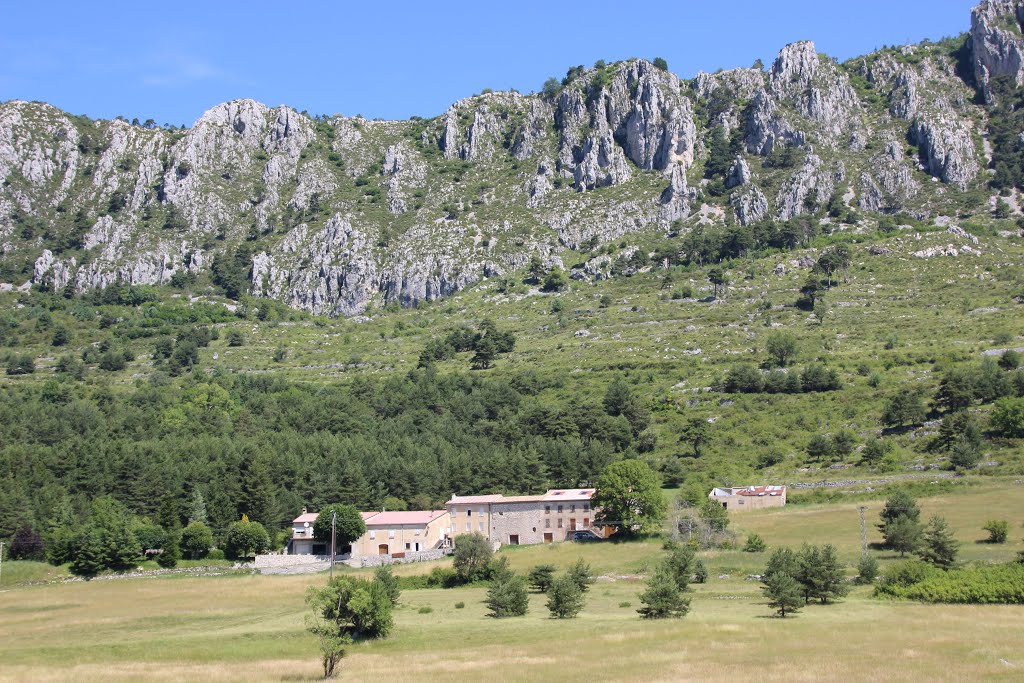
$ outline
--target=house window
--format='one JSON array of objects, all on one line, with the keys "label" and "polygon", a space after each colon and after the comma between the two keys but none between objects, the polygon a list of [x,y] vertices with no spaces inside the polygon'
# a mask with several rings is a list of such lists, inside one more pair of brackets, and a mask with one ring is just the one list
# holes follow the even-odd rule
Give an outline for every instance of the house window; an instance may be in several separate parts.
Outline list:
[{"label": "house window", "polygon": [[560,517],[557,521],[557,526],[559,529],[563,528],[563,519],[561,518]]},{"label": "house window", "polygon": [[472,526],[470,522],[467,522],[466,525],[466,532],[471,532],[472,528]]},{"label": "house window", "polygon": [[571,513],[575,513],[576,511],[576,506],[577,505],[574,504],[570,505],[570,511]]},{"label": "house window", "polygon": [[479,531],[482,532],[484,531],[484,522],[480,521],[482,522],[479,522]]},{"label": "house window", "polygon": [[590,522],[589,518],[584,517],[583,520],[583,528],[585,529],[589,528],[589,522]]},{"label": "house window", "polygon": [[482,508],[478,510],[478,516],[484,516],[484,511]]},{"label": "house window", "polygon": [[394,537],[395,539],[395,530],[391,529],[388,533],[389,533],[389,538],[393,539]]},{"label": "house window", "polygon": [[551,506],[549,505],[545,505],[544,508],[545,514],[550,514],[551,512]]},{"label": "house window", "polygon": [[545,519],[545,528],[550,528],[550,519]]},{"label": "house window", "polygon": [[375,539],[375,530],[370,530],[369,533],[369,537],[371,540]]},{"label": "house window", "polygon": [[589,503],[584,503],[583,506],[583,511],[585,511],[585,512],[590,510],[590,506]]},{"label": "house window", "polygon": [[557,511],[558,513],[562,513],[563,511],[563,505],[558,505],[557,507]]},{"label": "house window", "polygon": [[415,536],[419,536],[421,532],[421,530],[420,529],[416,529],[414,533]]},{"label": "house window", "polygon": [[467,512],[467,516],[472,516],[472,511],[471,509],[467,509],[466,512]]}]

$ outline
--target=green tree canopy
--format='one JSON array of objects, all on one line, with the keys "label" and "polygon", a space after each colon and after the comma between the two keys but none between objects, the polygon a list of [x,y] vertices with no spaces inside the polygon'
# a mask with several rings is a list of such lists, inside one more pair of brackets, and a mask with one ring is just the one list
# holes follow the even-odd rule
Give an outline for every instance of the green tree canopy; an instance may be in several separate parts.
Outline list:
[{"label": "green tree canopy", "polygon": [[232,523],[225,536],[224,552],[227,559],[239,559],[253,556],[266,552],[270,546],[270,538],[265,528],[260,523],[244,518],[240,521]]},{"label": "green tree canopy", "polygon": [[339,552],[344,552],[345,548],[366,533],[366,526],[358,509],[354,505],[335,503],[326,506],[322,509],[314,523],[313,528],[314,538],[321,542],[329,543],[331,539],[331,530],[332,514],[336,514],[335,532],[336,536],[336,546]]},{"label": "green tree canopy", "polygon": [[464,584],[483,579],[487,576],[489,565],[494,552],[490,541],[480,534],[468,534],[458,535],[454,540],[453,567],[459,580]]},{"label": "green tree canopy", "polygon": [[600,524],[617,523],[623,533],[646,533],[658,530],[666,514],[666,506],[657,474],[643,461],[629,459],[610,464],[600,475],[592,503],[597,508],[596,521]]}]

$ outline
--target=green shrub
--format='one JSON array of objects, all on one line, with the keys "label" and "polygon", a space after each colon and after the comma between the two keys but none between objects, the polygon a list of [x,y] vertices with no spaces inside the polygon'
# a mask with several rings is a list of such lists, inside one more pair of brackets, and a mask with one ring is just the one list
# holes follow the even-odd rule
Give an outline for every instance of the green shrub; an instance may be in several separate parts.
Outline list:
[{"label": "green shrub", "polygon": [[424,606],[419,608],[418,613],[421,614],[429,614],[433,612],[433,608],[429,606]]},{"label": "green shrub", "polygon": [[459,601],[454,604],[455,609],[462,609],[465,607],[465,603],[463,601]]},{"label": "green shrub", "polygon": [[964,604],[1024,604],[1024,565],[1013,563],[1004,565],[996,565],[948,571],[937,571],[912,584],[895,588],[890,594],[899,597],[933,603]]},{"label": "green shrub", "polygon": [[748,535],[743,551],[750,553],[758,553],[763,552],[767,549],[767,545],[763,538],[758,533],[752,533]]},{"label": "green shrub", "polygon": [[1009,529],[1009,523],[1005,520],[991,520],[982,528],[989,533],[989,538],[986,540],[990,543],[1002,544],[1007,541]]}]

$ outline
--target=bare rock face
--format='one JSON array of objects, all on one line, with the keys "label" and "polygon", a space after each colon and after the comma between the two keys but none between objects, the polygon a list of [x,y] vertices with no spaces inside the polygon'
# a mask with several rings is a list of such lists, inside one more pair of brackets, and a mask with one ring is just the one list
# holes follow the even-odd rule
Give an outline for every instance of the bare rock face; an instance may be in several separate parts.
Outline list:
[{"label": "bare rock face", "polygon": [[921,149],[922,160],[928,172],[944,181],[966,189],[968,183],[977,176],[979,169],[973,142],[969,130],[964,122],[955,117],[936,114],[933,118],[916,120],[910,130],[910,137]]},{"label": "bare rock face", "polygon": [[844,171],[838,168],[834,171],[828,171],[819,156],[809,153],[803,166],[788,179],[780,190],[776,200],[777,216],[780,220],[787,220],[808,211],[809,205],[822,206],[827,203],[835,189],[837,181],[841,182],[845,176]]},{"label": "bare rock face", "polygon": [[[0,254],[20,268],[13,276],[50,289],[83,291],[116,283],[165,284],[176,272],[202,273],[217,256],[234,256],[253,247],[251,293],[323,315],[354,315],[383,302],[413,303],[449,295],[475,282],[522,267],[533,253],[555,262],[564,249],[592,248],[637,233],[681,233],[697,225],[722,225],[731,211],[740,224],[821,212],[832,196],[868,212],[948,213],[963,207],[963,191],[978,188],[985,167],[986,112],[943,44],[888,48],[841,66],[804,41],[785,47],[770,68],[735,69],[699,75],[690,83],[641,59],[571,70],[561,87],[533,95],[489,91],[458,101],[434,119],[387,121],[341,116],[311,118],[287,107],[270,108],[251,100],[228,101],[209,110],[188,130],[122,121],[90,121],[38,103],[0,102]],[[1024,82],[1021,24],[1023,0],[985,0],[974,12],[971,41],[979,84],[1004,75]],[[725,197],[717,182],[699,207],[693,180],[695,159],[707,157],[712,131],[719,126],[742,149],[724,175]],[[592,280],[640,265],[639,251],[628,265],[597,257],[573,276]]]},{"label": "bare rock face", "polygon": [[745,139],[748,152],[760,155],[766,155],[772,152],[777,146],[804,145],[805,135],[793,127],[781,114],[777,113],[778,105],[769,93],[762,89],[755,94],[748,113],[745,126]]},{"label": "bare rock face", "polygon": [[1024,3],[1020,0],[983,0],[972,10],[970,34],[975,77],[987,100],[991,102],[992,94],[988,87],[990,78],[1007,75],[1011,77],[1017,86],[1024,84],[1024,36],[1021,28],[1024,23]]},{"label": "bare rock face", "polygon": [[823,134],[820,138],[822,144],[831,147],[838,147],[844,141],[848,143],[852,134],[860,128],[860,116],[862,108],[846,74],[829,60],[820,60],[813,42],[802,41],[783,48],[773,65],[769,78],[769,93],[778,100],[791,102],[801,115],[813,121]]},{"label": "bare rock face", "polygon": [[669,186],[665,189],[660,198],[663,209],[664,220],[670,222],[686,216],[690,213],[690,201],[696,194],[688,187],[684,168],[681,164],[677,164],[672,169]]},{"label": "bare rock face", "polygon": [[770,208],[767,199],[761,190],[756,185],[748,185],[740,190],[733,193],[730,197],[730,204],[735,212],[737,221],[744,226],[756,223],[768,217],[770,213]]},{"label": "bare rock face", "polygon": [[253,257],[252,276],[254,294],[286,301],[291,305],[317,314],[332,315],[354,315],[363,312],[377,290],[378,271],[366,235],[355,229],[348,220],[340,215],[334,215],[322,229],[310,235],[304,226],[292,232],[282,245],[280,254],[271,255],[263,251]]},{"label": "bare rock face", "polygon": [[556,128],[560,131],[559,166],[571,173],[579,191],[625,182],[630,176],[627,158],[641,169],[671,172],[672,166],[678,163],[687,168],[692,164],[697,136],[690,101],[681,94],[682,85],[674,74],[660,70],[644,60],[634,60],[616,69],[607,83],[601,80],[608,77],[603,70],[588,71],[560,94],[554,113]]},{"label": "bare rock face", "polygon": [[725,186],[729,189],[740,186],[745,185],[751,181],[752,175],[749,166],[743,157],[737,157],[733,163],[725,179]]}]

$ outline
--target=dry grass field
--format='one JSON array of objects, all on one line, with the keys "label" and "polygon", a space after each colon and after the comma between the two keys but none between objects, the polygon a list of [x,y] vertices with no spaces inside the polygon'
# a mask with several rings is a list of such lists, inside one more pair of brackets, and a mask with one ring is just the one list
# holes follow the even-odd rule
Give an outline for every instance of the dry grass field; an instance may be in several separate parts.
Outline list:
[{"label": "dry grass field", "polygon": [[[681,621],[643,622],[636,613],[644,572],[661,551],[658,542],[524,547],[506,550],[514,568],[523,570],[542,561],[564,566],[582,555],[600,575],[578,620],[561,621],[548,618],[543,596],[533,595],[527,617],[497,620],[485,617],[484,587],[405,591],[396,613],[396,629],[388,640],[357,645],[342,665],[342,681],[463,681],[612,680],[619,681],[746,678],[756,669],[759,680],[1021,680],[1024,676],[1024,609],[1007,606],[934,606],[874,599],[869,588],[857,587],[841,604],[808,607],[791,619],[772,618],[756,583],[746,576],[762,567],[765,557],[733,550],[701,554],[712,573],[708,584],[694,587],[691,614]],[[320,675],[315,643],[303,630],[303,594],[308,586],[325,582],[326,576],[237,576],[148,578],[7,588],[0,593],[0,680],[144,680],[153,681],[312,680]],[[1024,517],[1024,487],[1009,481],[979,486],[954,495],[922,500],[923,514],[944,513],[963,542],[961,554],[965,561],[1006,560],[1022,548],[1020,520]],[[844,561],[853,565],[859,552],[859,524],[855,504],[797,507],[732,518],[742,533],[757,530],[771,545],[834,542]],[[992,515],[1012,519],[1011,543],[1001,546],[976,543],[984,534],[979,527]],[[432,564],[402,566],[400,573],[427,572]],[[871,523],[876,519],[881,501],[867,503]]]}]

